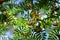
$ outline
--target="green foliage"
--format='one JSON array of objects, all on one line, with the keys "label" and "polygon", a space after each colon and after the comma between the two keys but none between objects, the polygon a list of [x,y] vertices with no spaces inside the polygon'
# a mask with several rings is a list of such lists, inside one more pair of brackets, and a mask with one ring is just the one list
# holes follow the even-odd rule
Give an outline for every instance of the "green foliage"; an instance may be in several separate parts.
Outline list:
[{"label": "green foliage", "polygon": [[[60,37],[59,38],[60,35],[59,31],[60,33],[60,6],[56,6],[56,2],[57,3],[59,4],[59,0],[25,0],[22,2],[21,2],[18,4],[15,3],[15,0],[11,1],[13,0],[4,0],[7,2],[2,2],[4,3],[0,4],[0,35],[4,34],[8,29],[10,25],[11,27],[12,25],[13,30],[12,30],[14,34],[13,40],[60,40]],[[57,36],[58,34],[59,36]]]}]

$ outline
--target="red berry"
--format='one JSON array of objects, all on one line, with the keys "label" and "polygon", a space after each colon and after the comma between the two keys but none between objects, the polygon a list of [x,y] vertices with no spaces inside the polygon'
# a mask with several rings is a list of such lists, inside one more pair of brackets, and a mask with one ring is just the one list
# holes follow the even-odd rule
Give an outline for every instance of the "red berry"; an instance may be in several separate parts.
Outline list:
[{"label": "red berry", "polygon": [[34,32],[38,32],[37,33],[42,31],[43,29],[42,28],[36,29],[35,27]]},{"label": "red berry", "polygon": [[51,23],[55,26],[58,26],[58,22],[57,21],[53,21],[53,23]]},{"label": "red berry", "polygon": [[2,4],[4,1],[5,0],[0,0],[0,4]]}]

